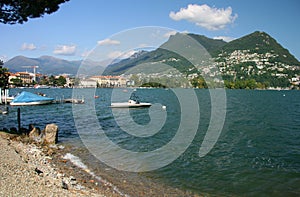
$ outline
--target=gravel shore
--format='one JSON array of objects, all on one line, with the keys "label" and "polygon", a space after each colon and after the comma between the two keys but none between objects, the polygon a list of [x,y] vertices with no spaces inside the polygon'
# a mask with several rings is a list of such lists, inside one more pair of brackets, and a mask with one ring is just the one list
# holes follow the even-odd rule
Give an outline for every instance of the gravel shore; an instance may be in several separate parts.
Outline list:
[{"label": "gravel shore", "polygon": [[108,196],[117,196],[115,195],[107,195],[107,191],[102,191],[82,185],[77,181],[76,177],[69,176],[59,169],[55,168],[55,164],[51,163],[52,157],[44,153],[42,149],[33,144],[29,144],[23,143],[17,140],[12,140],[12,135],[0,132],[0,189],[0,196],[101,196],[99,197]]},{"label": "gravel shore", "polygon": [[[180,190],[158,183],[149,180],[143,176],[137,178],[138,174],[121,172],[110,169],[107,172],[107,167],[101,167],[101,170],[95,169],[101,176],[96,176],[91,173],[72,164],[65,156],[69,149],[60,145],[55,145],[50,147],[33,144],[28,142],[24,136],[14,135],[0,131],[0,196],[80,196],[119,197],[123,196],[127,197],[132,196],[162,196],[167,197],[172,196],[178,196],[182,197],[187,196],[199,196],[187,191]],[[104,165],[97,162],[94,167]]]}]

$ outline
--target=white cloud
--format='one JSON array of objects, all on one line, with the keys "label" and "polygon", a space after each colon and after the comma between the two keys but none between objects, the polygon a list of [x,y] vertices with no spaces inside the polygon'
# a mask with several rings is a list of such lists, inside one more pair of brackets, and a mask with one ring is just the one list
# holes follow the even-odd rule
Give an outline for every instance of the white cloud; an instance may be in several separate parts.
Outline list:
[{"label": "white cloud", "polygon": [[94,51],[90,50],[84,50],[86,51],[82,52],[81,56],[83,57],[87,57]]},{"label": "white cloud", "polygon": [[8,61],[8,56],[6,55],[0,55],[0,60],[4,62]]},{"label": "white cloud", "polygon": [[232,15],[232,9],[233,8],[229,7],[225,9],[223,8],[217,9],[219,8],[209,7],[209,6],[205,4],[201,5],[193,4],[189,4],[187,8],[182,8],[177,12],[173,12],[173,11],[169,13],[170,18],[177,21],[182,20],[186,20],[190,22],[194,23],[198,26],[204,27],[205,28],[209,30],[219,30],[224,28],[229,24],[233,23],[235,19],[236,19],[238,15],[236,14]]},{"label": "white cloud", "polygon": [[110,45],[119,45],[120,43],[121,42],[117,40],[105,39],[104,40],[98,41],[97,44],[101,46]]},{"label": "white cloud", "polygon": [[108,55],[109,60],[110,59],[114,59],[119,58],[122,54],[122,52],[120,51],[112,51],[114,52],[110,52]]},{"label": "white cloud", "polygon": [[114,51],[108,54],[108,58],[113,59],[123,59],[128,58],[137,52],[138,51],[133,50],[126,52],[118,51]]},{"label": "white cloud", "polygon": [[54,49],[53,53],[57,55],[74,55],[76,51],[76,47],[77,49],[76,45],[59,45]]},{"label": "white cloud", "polygon": [[185,34],[188,34],[190,32],[186,30],[179,33]]},{"label": "white cloud", "polygon": [[36,49],[37,48],[33,43],[27,44],[29,43],[23,43],[21,47],[21,50],[25,51],[23,50],[27,50],[31,51]]},{"label": "white cloud", "polygon": [[217,36],[212,39],[220,39],[226,41],[224,42],[229,42],[235,39],[235,38],[224,36]]},{"label": "white cloud", "polygon": [[174,30],[175,31],[171,31],[164,34],[164,35],[162,36],[167,38],[171,36],[176,34],[177,33],[187,34],[190,32],[186,31],[178,32]]},{"label": "white cloud", "polygon": [[164,34],[163,37],[169,38],[171,35],[174,35],[178,32],[174,30],[175,31],[171,31]]},{"label": "white cloud", "polygon": [[137,46],[140,48],[146,48],[150,47],[149,44],[143,43],[142,43]]}]

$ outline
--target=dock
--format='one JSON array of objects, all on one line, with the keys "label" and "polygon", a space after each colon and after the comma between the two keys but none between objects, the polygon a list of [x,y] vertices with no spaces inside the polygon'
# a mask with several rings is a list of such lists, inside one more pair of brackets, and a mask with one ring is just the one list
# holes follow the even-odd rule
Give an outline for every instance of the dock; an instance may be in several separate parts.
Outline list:
[{"label": "dock", "polygon": [[[57,98],[51,102],[49,103],[56,104],[67,103],[80,104],[84,104],[85,102],[83,96],[81,99],[77,98],[66,98],[66,100],[63,96],[63,98]],[[9,89],[3,90],[2,91],[0,87],[0,104],[4,104],[5,105],[10,104],[13,99],[14,101],[15,96],[10,96],[9,93]],[[47,95],[40,93],[34,93],[40,96],[44,96],[45,97]]]},{"label": "dock", "polygon": [[80,104],[84,104],[85,103],[84,99],[80,99],[70,98],[69,99],[65,99],[55,100],[52,102],[57,104],[61,103],[67,103]]},{"label": "dock", "polygon": [[0,104],[5,104],[5,105],[10,103],[14,98],[14,97],[9,95],[9,89],[2,90],[0,87]]}]

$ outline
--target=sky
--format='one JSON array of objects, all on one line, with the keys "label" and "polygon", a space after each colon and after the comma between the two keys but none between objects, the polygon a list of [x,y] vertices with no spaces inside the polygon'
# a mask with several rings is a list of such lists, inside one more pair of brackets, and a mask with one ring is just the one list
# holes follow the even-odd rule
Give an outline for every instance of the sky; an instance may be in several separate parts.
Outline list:
[{"label": "sky", "polygon": [[29,19],[27,23],[14,25],[0,24],[0,59],[5,62],[18,55],[34,58],[46,55],[68,60],[77,60],[84,59],[97,45],[118,45],[119,40],[111,39],[112,36],[128,30],[147,26],[154,26],[173,29],[179,32],[185,32],[198,34],[206,36],[210,38],[218,38],[227,41],[242,37],[255,31],[263,31],[267,33],[277,40],[286,49],[300,61],[300,26],[298,21],[300,17],[300,1],[296,0],[253,0],[249,1],[233,0],[111,0],[107,1],[101,0],[70,0],[69,2],[62,4],[57,12],[37,19]]}]

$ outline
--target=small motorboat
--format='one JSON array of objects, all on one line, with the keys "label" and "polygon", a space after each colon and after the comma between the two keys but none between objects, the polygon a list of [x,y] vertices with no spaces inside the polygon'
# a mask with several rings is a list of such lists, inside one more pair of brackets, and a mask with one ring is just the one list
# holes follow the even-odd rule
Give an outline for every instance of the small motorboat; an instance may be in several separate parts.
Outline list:
[{"label": "small motorboat", "polygon": [[17,106],[34,105],[38,105],[49,104],[53,102],[55,100],[52,98],[42,96],[32,93],[24,91],[23,91],[10,102],[10,105],[13,106]]},{"label": "small motorboat", "polygon": [[128,102],[119,102],[111,103],[111,108],[136,108],[145,107],[149,107],[153,104],[150,103],[142,102],[140,102],[137,96],[133,95],[132,95],[130,99],[129,98]]},{"label": "small motorboat", "polygon": [[110,107],[113,108],[131,108],[146,107],[150,107],[151,105],[151,103],[136,102],[136,101],[130,99],[128,102],[113,103],[112,102]]}]

